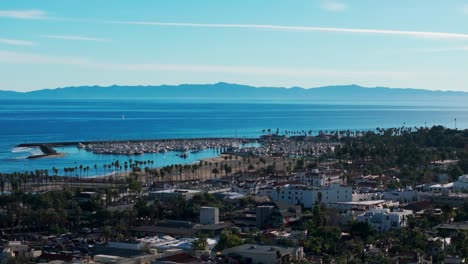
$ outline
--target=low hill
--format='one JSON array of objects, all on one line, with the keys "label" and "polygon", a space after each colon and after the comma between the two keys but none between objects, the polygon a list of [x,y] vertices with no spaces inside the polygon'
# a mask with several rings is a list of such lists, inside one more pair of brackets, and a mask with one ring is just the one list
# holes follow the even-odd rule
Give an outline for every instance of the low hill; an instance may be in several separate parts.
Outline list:
[{"label": "low hill", "polygon": [[328,86],[308,89],[297,87],[288,88],[272,87],[256,87],[244,85],[224,83],[214,84],[193,84],[150,86],[111,86],[107,87],[95,86],[85,86],[38,90],[29,92],[0,91],[0,99],[150,99],[154,98],[161,99],[198,99],[249,100],[267,100],[325,102],[357,104],[366,103],[382,103],[425,104],[459,105],[468,99],[468,93],[455,91],[435,91],[419,89],[409,89],[378,87],[368,88],[355,85]]}]

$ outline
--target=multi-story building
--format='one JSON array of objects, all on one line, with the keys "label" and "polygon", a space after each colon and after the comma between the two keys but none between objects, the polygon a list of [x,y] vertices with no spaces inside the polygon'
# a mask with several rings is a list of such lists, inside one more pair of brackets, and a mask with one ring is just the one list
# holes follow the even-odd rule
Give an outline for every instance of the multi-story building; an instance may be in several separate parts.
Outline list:
[{"label": "multi-story building", "polygon": [[280,201],[295,205],[303,205],[304,208],[312,208],[317,201],[325,204],[332,205],[338,202],[348,202],[352,201],[352,188],[335,183],[330,186],[320,188],[302,185],[296,185],[288,184],[283,186],[262,188],[257,193],[258,196],[268,196],[274,201]]},{"label": "multi-story building", "polygon": [[391,211],[390,209],[372,209],[362,214],[357,216],[356,219],[359,222],[368,222],[375,230],[382,231],[386,231],[394,229],[399,229],[407,225],[407,217],[414,214],[411,210],[407,210],[399,209]]},{"label": "multi-story building", "polygon": [[320,187],[327,186],[336,183],[343,183],[344,179],[342,176],[342,171],[338,170],[334,170],[327,168],[320,169],[314,169],[296,173],[296,177],[302,184],[311,186]]}]

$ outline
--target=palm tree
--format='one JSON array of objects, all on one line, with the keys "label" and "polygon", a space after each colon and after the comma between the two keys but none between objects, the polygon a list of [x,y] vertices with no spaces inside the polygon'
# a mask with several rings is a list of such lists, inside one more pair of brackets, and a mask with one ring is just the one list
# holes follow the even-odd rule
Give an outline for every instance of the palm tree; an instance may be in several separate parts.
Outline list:
[{"label": "palm tree", "polygon": [[45,179],[45,184],[46,184],[45,188],[47,192],[48,191],[49,177],[49,171],[47,170],[43,170],[44,175]]},{"label": "palm tree", "polygon": [[84,167],[81,163],[79,166],[79,173],[80,171],[79,176],[81,179],[82,175]]},{"label": "palm tree", "polygon": [[219,171],[217,168],[214,168],[212,171],[213,174],[215,174],[215,178],[217,178],[217,173],[218,175]]},{"label": "palm tree", "polygon": [[55,184],[57,182],[57,178],[59,170],[55,167],[52,168],[52,169],[54,176]]}]

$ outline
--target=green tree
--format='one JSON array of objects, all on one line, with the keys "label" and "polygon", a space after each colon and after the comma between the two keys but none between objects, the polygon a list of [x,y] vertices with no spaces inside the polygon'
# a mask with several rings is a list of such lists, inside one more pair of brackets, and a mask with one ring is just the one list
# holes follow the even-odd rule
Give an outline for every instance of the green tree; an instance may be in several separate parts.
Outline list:
[{"label": "green tree", "polygon": [[236,234],[235,234],[230,231],[225,230],[221,232],[220,238],[218,244],[216,245],[216,249],[217,251],[221,251],[227,248],[238,246],[244,243],[244,240]]},{"label": "green tree", "polygon": [[200,236],[199,238],[192,243],[194,249],[197,250],[207,250],[208,248],[208,244],[207,237],[205,236]]},{"label": "green tree", "polygon": [[216,168],[215,167],[212,171],[213,175],[214,173],[216,178],[217,176],[220,172],[217,168]]},{"label": "green tree", "polygon": [[361,237],[364,241],[366,243],[371,235],[374,233],[372,228],[369,223],[365,222],[353,222],[351,225],[350,231],[351,235]]}]

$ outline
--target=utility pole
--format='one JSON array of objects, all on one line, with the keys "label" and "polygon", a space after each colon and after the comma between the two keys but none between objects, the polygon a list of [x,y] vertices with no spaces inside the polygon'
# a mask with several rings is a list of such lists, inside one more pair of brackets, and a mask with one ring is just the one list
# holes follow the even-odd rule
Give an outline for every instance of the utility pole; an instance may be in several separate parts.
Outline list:
[{"label": "utility pole", "polygon": [[457,130],[457,120],[455,117],[454,122],[455,126],[455,130]]}]

